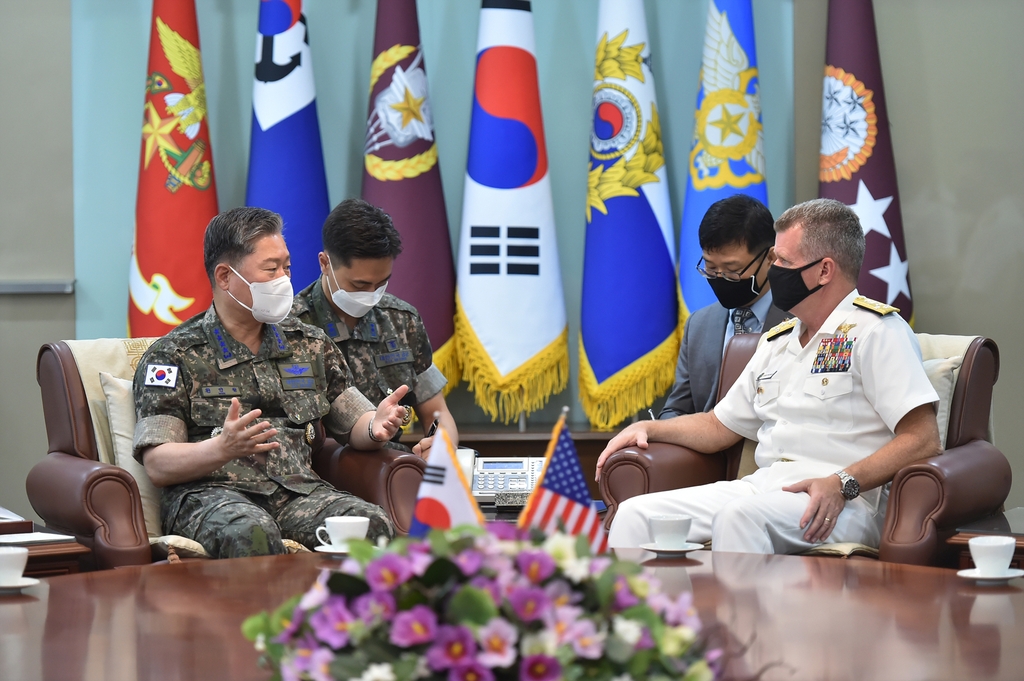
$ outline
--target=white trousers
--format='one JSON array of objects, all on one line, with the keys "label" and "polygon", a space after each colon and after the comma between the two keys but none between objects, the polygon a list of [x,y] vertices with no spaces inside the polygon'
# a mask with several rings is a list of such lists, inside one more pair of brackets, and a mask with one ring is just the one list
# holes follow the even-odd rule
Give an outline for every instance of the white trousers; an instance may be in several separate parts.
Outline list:
[{"label": "white trousers", "polygon": [[[609,546],[613,548],[634,548],[654,540],[649,530],[649,518],[656,515],[679,514],[693,517],[689,541],[702,543],[712,540],[712,550],[751,553],[799,553],[817,545],[803,539],[805,531],[798,526],[809,502],[809,494],[782,492],[783,487],[809,478],[824,477],[834,472],[836,466],[804,462],[778,462],[739,480],[718,482],[706,485],[638,496],[627,500],[619,506],[610,529]],[[857,542],[877,548],[883,527],[887,493],[873,490],[866,495],[847,502],[825,543]]]}]

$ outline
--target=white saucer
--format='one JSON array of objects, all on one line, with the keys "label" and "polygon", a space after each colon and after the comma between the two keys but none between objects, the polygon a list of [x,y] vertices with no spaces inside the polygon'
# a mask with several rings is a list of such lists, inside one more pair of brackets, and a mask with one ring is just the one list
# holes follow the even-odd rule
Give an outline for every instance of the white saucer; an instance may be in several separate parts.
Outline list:
[{"label": "white saucer", "polygon": [[671,548],[659,547],[654,543],[645,543],[640,545],[639,548],[656,553],[658,558],[665,558],[682,557],[692,551],[703,549],[705,545],[698,543],[688,542],[681,548]]},{"label": "white saucer", "polygon": [[348,547],[337,547],[330,545],[318,545],[314,550],[318,552],[334,555],[347,555],[349,551]]},{"label": "white saucer", "polygon": [[1024,576],[1024,570],[1018,569],[1009,569],[1001,575],[989,576],[980,576],[976,568],[957,571],[957,575],[963,578],[977,581],[978,584],[987,586],[1004,585],[1010,580]]},{"label": "white saucer", "polygon": [[0,584],[0,595],[5,594],[12,594],[19,593],[22,589],[36,585],[40,583],[38,579],[26,577],[22,577],[12,583],[4,584]]}]

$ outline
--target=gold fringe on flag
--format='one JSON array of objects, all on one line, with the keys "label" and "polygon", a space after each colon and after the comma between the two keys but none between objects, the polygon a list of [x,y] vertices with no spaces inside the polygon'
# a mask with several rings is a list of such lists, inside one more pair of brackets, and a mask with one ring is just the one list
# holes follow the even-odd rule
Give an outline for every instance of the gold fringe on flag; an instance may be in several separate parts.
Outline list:
[{"label": "gold fringe on flag", "polygon": [[494,422],[500,418],[506,425],[517,419],[521,412],[529,414],[544,407],[551,395],[563,391],[567,385],[569,374],[568,327],[564,329],[554,341],[508,375],[501,375],[473,329],[456,294],[456,335],[459,357],[462,364],[462,378],[468,382],[476,403]]},{"label": "gold fringe on flag", "polygon": [[462,368],[457,349],[457,341],[454,332],[451,337],[442,344],[433,354],[433,362],[446,378],[448,382],[443,389],[443,395],[447,396],[454,387],[461,381],[462,373]]}]

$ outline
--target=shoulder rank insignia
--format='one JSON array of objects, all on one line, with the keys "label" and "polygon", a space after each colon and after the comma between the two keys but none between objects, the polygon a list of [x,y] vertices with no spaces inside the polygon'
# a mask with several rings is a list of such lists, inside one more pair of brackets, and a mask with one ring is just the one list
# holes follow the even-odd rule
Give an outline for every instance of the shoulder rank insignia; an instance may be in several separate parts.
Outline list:
[{"label": "shoulder rank insignia", "polygon": [[859,296],[852,302],[856,306],[874,312],[879,315],[884,316],[896,312],[900,309],[863,296]]},{"label": "shoulder rank insignia", "polygon": [[766,332],[766,340],[770,341],[787,333],[793,330],[796,324],[797,320],[796,318],[791,318],[777,325]]}]

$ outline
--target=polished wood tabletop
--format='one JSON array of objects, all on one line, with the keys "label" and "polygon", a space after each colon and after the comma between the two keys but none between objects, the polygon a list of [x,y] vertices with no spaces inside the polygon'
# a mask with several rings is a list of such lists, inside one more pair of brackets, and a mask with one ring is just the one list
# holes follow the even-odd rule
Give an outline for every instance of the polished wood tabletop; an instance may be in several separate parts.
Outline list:
[{"label": "polished wood tabletop", "polygon": [[[687,559],[648,562],[668,591],[692,590],[702,619],[730,641],[731,677],[764,670],[763,679],[1018,679],[1024,672],[1024,579],[999,587],[982,587],[958,577],[955,571],[857,560],[700,552]],[[268,679],[269,674],[257,666],[257,654],[240,633],[240,624],[247,615],[276,605],[309,587],[320,568],[337,565],[316,554],[135,567],[49,578],[15,596],[0,596],[0,679],[120,681]],[[622,554],[642,561],[653,556],[639,550]]]}]

